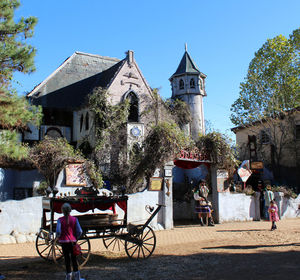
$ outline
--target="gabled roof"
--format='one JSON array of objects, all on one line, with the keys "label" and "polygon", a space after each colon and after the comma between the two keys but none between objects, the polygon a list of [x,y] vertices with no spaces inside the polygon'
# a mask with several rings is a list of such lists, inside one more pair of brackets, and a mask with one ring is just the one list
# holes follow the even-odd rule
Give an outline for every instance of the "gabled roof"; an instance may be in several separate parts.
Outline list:
[{"label": "gabled roof", "polygon": [[41,105],[44,107],[50,108],[71,109],[84,107],[86,104],[88,95],[92,92],[95,87],[99,87],[106,88],[110,83],[113,78],[120,68],[124,64],[125,60],[122,60],[115,64],[111,67],[104,71],[87,78],[71,84],[67,86],[54,91],[36,98],[32,98],[32,103],[35,105]]},{"label": "gabled roof", "polygon": [[200,75],[204,77],[206,77],[207,76],[200,72],[200,71],[192,59],[187,51],[186,50],[176,71],[171,77],[186,74],[195,74]]},{"label": "gabled roof", "polygon": [[27,94],[27,97],[39,97],[47,94],[53,92],[57,91],[68,86],[81,81],[105,71],[110,68],[116,64],[120,61],[119,59],[96,55],[79,52],[75,52],[72,56],[67,59],[49,76],[41,83],[34,88],[31,92]]}]

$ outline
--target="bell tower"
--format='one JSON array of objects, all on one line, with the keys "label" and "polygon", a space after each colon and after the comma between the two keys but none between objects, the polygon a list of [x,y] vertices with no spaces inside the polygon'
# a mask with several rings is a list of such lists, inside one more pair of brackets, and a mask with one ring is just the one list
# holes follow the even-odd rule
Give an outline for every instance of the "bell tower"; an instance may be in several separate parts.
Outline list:
[{"label": "bell tower", "polygon": [[185,51],[183,56],[175,73],[169,79],[171,83],[172,91],[172,99],[180,99],[188,104],[191,112],[192,120],[189,124],[184,125],[183,130],[189,135],[191,135],[192,139],[197,140],[200,134],[205,134],[204,118],[203,103],[203,99],[206,95],[205,86],[205,81],[206,75],[201,72],[193,61],[189,54],[187,50],[187,46],[185,43]]}]

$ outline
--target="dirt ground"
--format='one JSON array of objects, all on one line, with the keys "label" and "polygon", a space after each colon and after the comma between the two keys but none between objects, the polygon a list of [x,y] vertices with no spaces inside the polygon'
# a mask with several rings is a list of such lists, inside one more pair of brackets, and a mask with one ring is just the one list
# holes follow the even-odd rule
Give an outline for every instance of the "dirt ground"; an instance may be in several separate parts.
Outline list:
[{"label": "dirt ground", "polygon": [[[149,259],[141,261],[131,261],[124,252],[118,253],[111,253],[104,249],[101,238],[92,240],[92,254],[87,264],[81,271],[83,277],[87,280],[102,279],[100,280],[129,279],[218,279],[222,280],[235,279],[253,279],[257,280],[264,279],[300,279],[299,261],[300,257],[300,219],[290,219],[278,221],[278,229],[270,232],[270,222],[241,222],[220,224],[213,227],[201,227],[197,225],[179,226],[172,230],[156,232],[157,244],[155,251]],[[64,272],[62,267],[45,261],[38,256],[34,243],[0,245],[0,271],[6,278],[15,280],[64,279]]]}]

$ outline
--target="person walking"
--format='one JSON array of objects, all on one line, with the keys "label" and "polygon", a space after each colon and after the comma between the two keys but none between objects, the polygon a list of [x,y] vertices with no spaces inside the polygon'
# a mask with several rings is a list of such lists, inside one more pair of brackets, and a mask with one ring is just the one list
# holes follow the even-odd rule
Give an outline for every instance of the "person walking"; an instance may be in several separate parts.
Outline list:
[{"label": "person walking", "polygon": [[[65,280],[85,280],[80,277],[80,272],[78,269],[78,265],[76,257],[73,252],[73,247],[78,239],[82,235],[82,230],[77,218],[70,215],[72,209],[69,203],[64,203],[61,209],[64,216],[58,219],[57,223],[56,232],[56,236],[58,240],[62,247],[63,254],[65,262],[66,271],[66,275]],[[72,261],[73,272],[72,276],[71,263]]]},{"label": "person walking", "polygon": [[270,204],[268,211],[269,212],[270,220],[272,223],[271,231],[275,230],[276,228],[277,230],[276,222],[279,221],[278,210],[278,208],[274,200],[272,200],[271,199]]},{"label": "person walking", "polygon": [[274,200],[274,194],[271,189],[271,186],[269,185],[267,185],[265,190],[264,193],[264,198],[265,202],[264,209],[264,218],[267,220],[269,220],[269,213],[268,211],[270,204],[271,201]]},{"label": "person walking", "polygon": [[206,181],[204,180],[200,180],[199,188],[198,189],[194,191],[194,198],[196,202],[195,212],[199,214],[198,215],[200,222],[200,226],[204,226],[203,218],[204,219],[205,217],[205,224],[207,219],[208,223],[208,226],[214,226],[213,222],[212,221],[211,210],[210,203],[207,198],[208,196],[209,190],[207,186],[206,185]]}]

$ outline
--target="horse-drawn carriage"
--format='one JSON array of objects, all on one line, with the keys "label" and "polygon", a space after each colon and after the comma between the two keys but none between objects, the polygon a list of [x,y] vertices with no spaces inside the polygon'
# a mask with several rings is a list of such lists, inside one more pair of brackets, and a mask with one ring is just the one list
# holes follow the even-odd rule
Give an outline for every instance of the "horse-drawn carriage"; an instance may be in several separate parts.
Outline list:
[{"label": "horse-drawn carriage", "polygon": [[[154,231],[149,225],[151,221],[163,206],[159,204],[154,211],[154,207],[145,206],[150,215],[148,219],[144,224],[131,226],[127,222],[127,208],[128,196],[123,195],[121,196],[83,196],[53,197],[43,197],[43,210],[41,228],[36,239],[36,249],[40,256],[46,260],[58,262],[63,256],[61,247],[55,237],[57,215],[61,213],[61,206],[67,201],[73,209],[80,213],[80,215],[76,215],[83,230],[83,233],[78,242],[81,247],[81,254],[78,258],[79,266],[84,266],[88,261],[91,251],[90,239],[101,238],[106,249],[116,251],[125,249],[127,256],[133,259],[146,259],[150,257],[155,249],[156,245],[156,239]],[[96,209],[101,210],[101,213],[95,213]],[[117,213],[117,207],[119,212],[123,212],[121,215]]]}]

